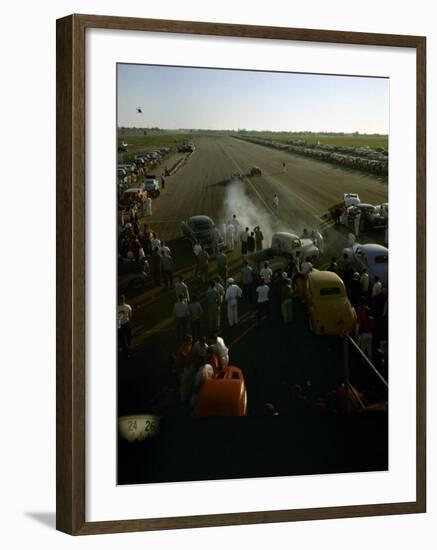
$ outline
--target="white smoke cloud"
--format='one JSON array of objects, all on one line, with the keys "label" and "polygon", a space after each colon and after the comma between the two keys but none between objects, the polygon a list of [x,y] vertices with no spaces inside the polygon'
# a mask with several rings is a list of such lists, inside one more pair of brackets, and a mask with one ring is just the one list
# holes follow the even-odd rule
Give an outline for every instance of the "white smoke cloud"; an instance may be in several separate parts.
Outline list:
[{"label": "white smoke cloud", "polygon": [[243,231],[247,226],[251,232],[256,226],[260,226],[264,236],[264,247],[270,247],[273,234],[279,231],[286,231],[297,235],[301,235],[305,226],[301,223],[295,223],[291,220],[285,221],[275,215],[270,204],[266,204],[258,197],[248,193],[247,190],[248,182],[237,180],[231,180],[227,186],[222,212],[220,218],[220,222],[221,226],[232,218],[235,213]]}]

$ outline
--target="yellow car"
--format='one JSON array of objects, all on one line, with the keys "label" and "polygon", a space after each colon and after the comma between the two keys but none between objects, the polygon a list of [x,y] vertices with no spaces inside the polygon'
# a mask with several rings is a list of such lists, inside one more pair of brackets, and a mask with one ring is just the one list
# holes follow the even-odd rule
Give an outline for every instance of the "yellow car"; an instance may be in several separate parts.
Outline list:
[{"label": "yellow car", "polygon": [[305,288],[305,296],[311,328],[315,334],[342,335],[354,331],[356,324],[356,313],[347,296],[345,285],[340,277],[334,272],[313,270],[307,276],[307,280]]}]

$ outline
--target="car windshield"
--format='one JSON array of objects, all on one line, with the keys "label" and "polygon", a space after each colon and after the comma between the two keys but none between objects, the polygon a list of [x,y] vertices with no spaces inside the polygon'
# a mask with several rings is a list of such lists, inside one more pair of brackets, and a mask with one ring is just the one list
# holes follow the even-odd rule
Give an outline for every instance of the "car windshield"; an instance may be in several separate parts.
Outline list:
[{"label": "car windshield", "polygon": [[336,295],[340,294],[340,288],[338,287],[326,287],[320,289],[320,295],[323,296],[327,296]]},{"label": "car windshield", "polygon": [[388,263],[388,255],[379,255],[381,256],[377,256],[374,258],[374,262],[380,264],[384,264]]}]

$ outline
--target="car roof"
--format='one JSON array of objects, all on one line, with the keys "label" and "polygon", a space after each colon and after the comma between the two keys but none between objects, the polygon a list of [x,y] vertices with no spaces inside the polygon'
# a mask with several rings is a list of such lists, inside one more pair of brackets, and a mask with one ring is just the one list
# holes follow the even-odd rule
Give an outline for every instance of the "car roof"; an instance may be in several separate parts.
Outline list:
[{"label": "car roof", "polygon": [[387,248],[381,245],[374,243],[371,243],[367,244],[356,244],[355,247],[355,251],[359,248],[363,249],[366,254],[367,255],[371,257],[377,256],[380,255],[388,255],[389,252]]},{"label": "car roof", "polygon": [[209,216],[203,215],[197,215],[189,218],[189,221],[192,222],[209,222],[213,223],[211,218]]},{"label": "car roof", "polygon": [[289,232],[277,232],[273,234],[272,239],[272,240],[276,237],[284,237],[293,239],[300,239],[298,236]]},{"label": "car roof", "polygon": [[342,279],[335,273],[330,271],[326,271],[312,270],[308,275],[312,286],[319,288],[329,286],[343,287],[344,285]]}]

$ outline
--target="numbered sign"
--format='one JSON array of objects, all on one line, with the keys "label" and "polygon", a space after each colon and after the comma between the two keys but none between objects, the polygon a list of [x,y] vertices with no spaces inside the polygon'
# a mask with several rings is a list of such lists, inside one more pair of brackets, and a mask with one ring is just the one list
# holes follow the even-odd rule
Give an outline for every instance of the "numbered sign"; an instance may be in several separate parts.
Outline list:
[{"label": "numbered sign", "polygon": [[142,441],[147,438],[153,437],[158,433],[159,427],[159,417],[155,415],[145,414],[143,415],[136,415],[122,416],[118,418],[118,428],[120,437],[130,442],[137,441]]}]

